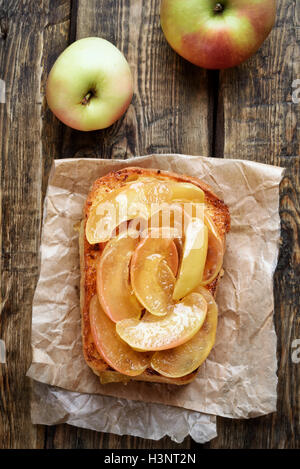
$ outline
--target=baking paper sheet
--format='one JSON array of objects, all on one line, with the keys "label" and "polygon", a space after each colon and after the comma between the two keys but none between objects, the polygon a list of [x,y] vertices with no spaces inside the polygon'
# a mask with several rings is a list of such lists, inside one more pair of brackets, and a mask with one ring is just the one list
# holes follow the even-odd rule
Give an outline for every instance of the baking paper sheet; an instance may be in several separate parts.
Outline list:
[{"label": "baking paper sheet", "polygon": [[32,423],[50,425],[65,423],[75,426],[93,430],[121,435],[128,435],[156,440],[168,436],[177,443],[181,443],[188,434],[198,443],[204,443],[217,436],[216,425],[216,417],[198,412],[165,405],[135,401],[106,396],[78,393],[64,390],[60,388],[47,385],[34,381],[34,390],[32,406]]},{"label": "baking paper sheet", "polygon": [[[235,418],[245,418],[259,416],[276,410],[276,387],[277,383],[276,338],[273,321],[273,275],[277,261],[280,231],[279,207],[279,185],[283,172],[282,168],[247,161],[173,155],[152,155],[128,160],[72,159],[55,161],[51,172],[45,205],[45,216],[42,236],[40,276],[34,298],[33,307],[32,338],[33,360],[27,375],[38,381],[79,393],[108,395],[120,398],[175,406],[195,411]],[[79,296],[79,276],[78,232],[74,230],[81,218],[83,205],[89,189],[94,180],[112,170],[116,170],[130,165],[168,170],[199,177],[209,184],[230,208],[232,227],[228,236],[224,265],[225,273],[218,288],[219,321],[215,346],[193,383],[180,387],[163,384],[132,382],[125,385],[118,383],[103,385],[84,362],[81,342]]]}]

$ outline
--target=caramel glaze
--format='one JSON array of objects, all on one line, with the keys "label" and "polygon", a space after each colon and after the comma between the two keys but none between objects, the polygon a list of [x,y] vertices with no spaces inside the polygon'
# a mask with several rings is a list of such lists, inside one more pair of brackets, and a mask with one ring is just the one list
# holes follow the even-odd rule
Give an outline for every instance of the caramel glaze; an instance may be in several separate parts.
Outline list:
[{"label": "caramel glaze", "polygon": [[[225,247],[225,235],[230,229],[230,217],[228,208],[224,202],[217,196],[207,184],[196,178],[155,169],[149,169],[134,167],[129,167],[118,171],[112,172],[101,178],[97,179],[94,183],[88,196],[84,208],[79,240],[80,246],[81,284],[80,292],[83,350],[85,359],[87,363],[97,375],[104,371],[113,371],[101,356],[97,350],[92,338],[89,319],[89,306],[91,299],[96,293],[96,266],[106,243],[101,243],[93,245],[89,244],[85,235],[85,228],[91,207],[96,204],[103,194],[112,190],[120,188],[126,184],[126,182],[135,180],[140,176],[146,176],[156,178],[162,180],[171,180],[191,183],[202,189],[205,195],[205,203],[208,213],[215,225],[217,232],[222,239]],[[178,384],[184,384],[191,381],[195,377],[198,370],[187,376],[180,378],[165,378],[151,368],[147,368],[143,374],[134,378],[140,380]],[[215,296],[218,283],[222,274],[219,274],[217,278],[210,284],[205,287]],[[122,375],[118,373],[121,381]]]}]

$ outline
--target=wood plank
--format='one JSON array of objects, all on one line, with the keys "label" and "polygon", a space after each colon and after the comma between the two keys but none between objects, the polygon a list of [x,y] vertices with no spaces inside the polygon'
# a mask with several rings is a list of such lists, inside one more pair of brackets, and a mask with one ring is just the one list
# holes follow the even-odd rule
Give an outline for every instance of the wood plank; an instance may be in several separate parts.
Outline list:
[{"label": "wood plank", "polygon": [[[45,166],[49,166],[49,159],[43,157],[42,150],[46,154],[51,145],[42,147],[41,140],[42,125],[41,112],[41,68],[46,58],[45,54],[44,31],[50,31],[52,21],[60,21],[60,14],[65,15],[64,7],[70,2],[62,2],[46,0],[40,2],[0,0],[0,14],[1,22],[0,49],[1,77],[6,83],[6,104],[0,104],[1,165],[1,200],[2,218],[1,245],[2,249],[1,270],[1,309],[0,338],[5,341],[7,353],[7,363],[0,366],[0,448],[33,448],[44,447],[44,428],[31,425],[29,402],[30,398],[31,382],[25,376],[31,360],[31,320],[32,298],[38,274],[38,259],[42,204],[41,182]],[[46,46],[49,47],[49,37],[46,33]],[[57,5],[55,11],[50,10]]]},{"label": "wood plank", "polygon": [[42,193],[44,197],[47,186],[49,171],[54,159],[60,158],[63,139],[63,132],[64,126],[54,115],[48,107],[45,96],[47,78],[52,66],[58,57],[69,44],[70,40],[71,30],[72,0],[48,0],[49,5],[46,24],[43,29],[43,54],[42,63],[41,88],[41,94],[43,97],[41,112],[42,126],[42,132],[41,136],[42,142],[42,150],[44,157],[44,167],[42,183]]},{"label": "wood plank", "polygon": [[134,76],[134,95],[132,103],[126,115],[114,125],[106,130],[88,133],[77,132],[66,128],[62,157],[77,157],[84,156],[108,158],[127,158],[131,156],[156,153],[176,152],[209,155],[211,146],[210,135],[212,120],[208,91],[209,74],[183,60],[168,46],[160,27],[159,12],[160,0],[138,2],[133,0],[92,0],[86,1],[78,0],[78,8],[76,34],[77,39],[89,36],[101,36],[115,44],[124,54],[129,62]]},{"label": "wood plank", "polygon": [[240,67],[221,72],[217,127],[216,131],[220,138],[218,147],[225,158],[242,158],[287,167],[286,173],[281,185],[281,195],[280,210],[282,222],[282,243],[277,270],[274,279],[275,309],[275,325],[278,337],[278,374],[279,380],[277,413],[248,421],[237,421],[226,419],[218,419],[218,437],[207,446],[214,448],[295,448],[299,443],[299,392],[297,388],[299,381],[299,365],[291,363],[292,341],[300,337],[298,312],[299,310],[299,230],[300,226],[299,211],[299,155],[299,139],[300,106],[292,102],[292,83],[300,74],[299,47],[297,43],[297,27],[300,10],[298,2],[283,1],[278,4],[277,20],[276,25],[270,36],[258,53]]},{"label": "wood plank", "polygon": [[290,2],[286,0],[278,3],[276,24],[270,35],[257,54],[239,67],[220,72],[220,105],[223,109],[224,125],[224,148],[223,157],[228,158],[243,158],[278,165],[278,157],[300,155],[299,128],[300,106],[292,102],[293,81],[300,77],[300,50],[298,42],[299,36],[300,6],[299,2]]}]

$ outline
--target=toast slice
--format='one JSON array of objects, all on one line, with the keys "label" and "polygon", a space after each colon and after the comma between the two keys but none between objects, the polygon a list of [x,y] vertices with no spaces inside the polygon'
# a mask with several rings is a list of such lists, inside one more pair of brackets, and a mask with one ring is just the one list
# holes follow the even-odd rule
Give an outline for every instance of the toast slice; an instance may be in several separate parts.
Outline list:
[{"label": "toast slice", "polygon": [[[193,184],[202,189],[205,195],[205,204],[207,212],[214,223],[218,234],[225,246],[225,237],[230,228],[230,217],[228,207],[217,196],[208,185],[196,178],[160,170],[135,167],[129,167],[115,172],[111,172],[105,176],[95,181],[87,198],[84,208],[79,237],[80,265],[81,274],[80,289],[80,298],[83,353],[87,364],[100,379],[101,383],[118,382],[127,382],[131,380],[165,383],[180,385],[189,383],[195,378],[198,370],[180,378],[166,378],[151,368],[147,368],[141,375],[134,377],[125,376],[111,368],[100,355],[95,345],[91,332],[89,316],[89,307],[91,299],[96,293],[96,267],[106,243],[90,244],[87,240],[85,234],[86,223],[92,206],[100,201],[104,194],[112,190],[120,188],[125,184],[142,176],[146,176],[162,180],[171,180],[179,182],[187,182]],[[222,274],[222,269],[216,279],[210,284],[205,287],[215,296],[217,285]]]}]

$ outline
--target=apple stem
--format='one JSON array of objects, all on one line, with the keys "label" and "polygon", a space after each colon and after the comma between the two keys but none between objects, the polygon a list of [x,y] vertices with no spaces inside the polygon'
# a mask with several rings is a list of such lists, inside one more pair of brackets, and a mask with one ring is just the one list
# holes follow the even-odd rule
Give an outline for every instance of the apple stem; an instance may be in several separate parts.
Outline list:
[{"label": "apple stem", "polygon": [[216,13],[220,13],[224,11],[224,6],[220,3],[216,3],[215,7],[214,8],[214,12]]},{"label": "apple stem", "polygon": [[92,92],[88,92],[81,102],[82,105],[87,105],[92,95]]}]

